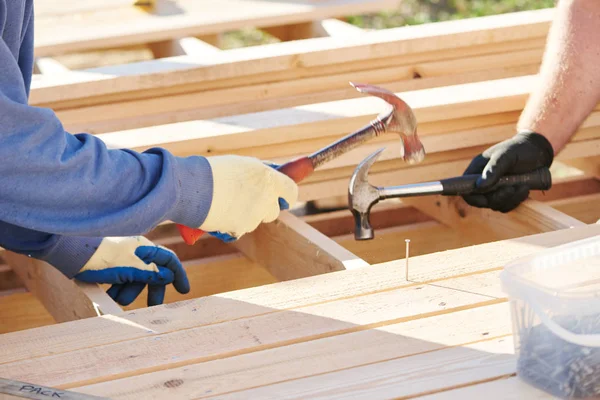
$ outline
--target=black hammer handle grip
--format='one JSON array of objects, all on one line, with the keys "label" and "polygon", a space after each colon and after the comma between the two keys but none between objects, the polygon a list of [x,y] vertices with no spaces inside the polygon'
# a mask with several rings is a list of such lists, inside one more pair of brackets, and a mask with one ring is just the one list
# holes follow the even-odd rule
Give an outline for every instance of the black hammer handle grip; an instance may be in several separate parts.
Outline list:
[{"label": "black hammer handle grip", "polygon": [[[525,174],[512,175],[508,175],[501,178],[498,183],[484,192],[492,191],[500,187],[518,185],[527,185],[530,190],[547,190],[551,188],[552,183],[551,174],[548,168],[541,168]],[[473,193],[485,193],[475,188],[475,184],[477,180],[481,175],[475,174],[462,176],[440,180],[443,188],[442,195],[467,195]]]}]

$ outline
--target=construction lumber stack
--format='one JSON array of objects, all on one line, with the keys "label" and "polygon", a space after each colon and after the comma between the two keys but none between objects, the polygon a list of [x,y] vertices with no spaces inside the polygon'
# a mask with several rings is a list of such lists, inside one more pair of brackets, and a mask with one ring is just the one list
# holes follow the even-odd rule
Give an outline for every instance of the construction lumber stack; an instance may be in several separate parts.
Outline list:
[{"label": "construction lumber stack", "polygon": [[[376,239],[358,242],[353,238],[354,220],[343,202],[339,210],[311,213],[301,208],[282,213],[279,219],[228,245],[206,235],[195,246],[184,245],[173,224],[167,222],[145,236],[174,250],[184,263],[193,290],[184,296],[168,287],[164,306],[146,308],[144,291],[134,303],[121,308],[104,293],[105,287],[68,281],[47,264],[4,251],[0,275],[0,377],[113,398],[264,398],[331,397],[374,398],[419,397],[436,399],[511,393],[517,398],[547,398],[515,380],[507,300],[499,288],[498,273],[505,262],[550,246],[599,234],[600,112],[593,112],[555,162],[552,190],[537,193],[509,215],[471,208],[459,198],[429,196],[379,203],[371,212]],[[413,108],[427,156],[422,163],[410,165],[401,161],[399,137],[386,134],[322,166],[299,186],[301,203],[346,199],[350,175],[361,160],[383,146],[386,150],[370,171],[370,183],[385,186],[436,180],[461,174],[474,156],[490,145],[511,136],[537,75],[554,9],[550,9],[365,32],[341,20],[348,15],[396,8],[395,1],[314,1],[271,2],[230,0],[226,2],[162,1],[135,6],[120,0],[101,3],[77,2],[73,13],[40,1],[36,75],[31,93],[31,105],[52,108],[70,133],[94,133],[110,147],[142,151],[158,145],[180,156],[230,154],[248,155],[280,163],[311,153],[368,123],[388,107],[382,100],[355,91],[348,82],[371,83],[393,91]],[[143,46],[153,55],[149,60],[71,69],[60,62],[68,55],[126,47]],[[229,50],[222,47],[224,32],[255,26],[277,38],[279,42]],[[70,36],[49,29],[55,20],[64,20],[68,31],[91,25],[84,35]],[[405,239],[410,239],[410,278],[405,280]]]}]

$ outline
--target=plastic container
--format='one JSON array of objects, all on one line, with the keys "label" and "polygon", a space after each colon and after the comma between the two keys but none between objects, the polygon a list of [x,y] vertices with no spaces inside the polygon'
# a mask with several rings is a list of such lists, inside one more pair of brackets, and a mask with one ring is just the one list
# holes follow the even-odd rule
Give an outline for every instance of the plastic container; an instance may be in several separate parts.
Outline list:
[{"label": "plastic container", "polygon": [[502,286],[509,298],[514,337],[515,351],[517,358],[517,375],[526,382],[559,398],[566,399],[583,399],[600,398],[600,236],[590,238],[544,250],[535,255],[520,259],[506,266],[501,275]]}]

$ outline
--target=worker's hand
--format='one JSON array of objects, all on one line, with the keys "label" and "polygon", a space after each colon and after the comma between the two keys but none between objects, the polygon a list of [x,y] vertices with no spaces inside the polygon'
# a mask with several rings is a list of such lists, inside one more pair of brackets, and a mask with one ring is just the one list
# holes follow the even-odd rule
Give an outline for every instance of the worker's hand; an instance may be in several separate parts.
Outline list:
[{"label": "worker's hand", "polygon": [[[477,189],[487,190],[497,183],[503,175],[526,173],[544,167],[550,167],[554,157],[554,151],[549,141],[542,135],[531,132],[521,132],[512,137],[491,147],[473,159],[464,174],[483,174],[476,184]],[[483,194],[472,194],[463,196],[464,200],[471,206],[482,208],[487,208],[505,213],[510,212],[528,197],[530,189],[526,186],[508,186]]]},{"label": "worker's hand", "polygon": [[93,283],[112,284],[107,292],[119,305],[127,305],[134,301],[144,288],[148,284],[148,292],[147,303],[149,307],[163,303],[166,286],[172,283],[178,292],[184,294],[189,292],[190,287],[186,273],[176,255],[168,249],[156,245],[143,236],[135,236],[131,237],[108,237],[103,239],[97,250],[74,278],[80,281]]},{"label": "worker's hand", "polygon": [[277,219],[281,210],[293,207],[298,198],[298,187],[292,179],[259,160],[251,157],[228,155],[222,156],[207,157],[213,173],[213,199],[206,219],[199,228],[225,241],[235,240],[257,228],[259,224],[271,222]]}]

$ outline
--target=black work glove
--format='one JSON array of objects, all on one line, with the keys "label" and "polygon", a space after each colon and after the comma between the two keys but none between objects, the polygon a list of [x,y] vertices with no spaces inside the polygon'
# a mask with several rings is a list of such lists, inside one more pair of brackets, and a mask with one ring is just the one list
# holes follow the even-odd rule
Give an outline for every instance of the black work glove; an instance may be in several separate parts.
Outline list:
[{"label": "black work glove", "polygon": [[[497,183],[502,176],[506,175],[526,173],[544,167],[550,167],[554,157],[554,151],[549,141],[542,135],[532,132],[521,132],[512,137],[491,147],[473,159],[463,174],[483,174],[476,184],[477,189],[487,190]],[[529,196],[529,187],[524,185],[507,186],[485,193],[476,193],[462,196],[469,205],[480,208],[486,208],[505,213],[513,210]]]}]

